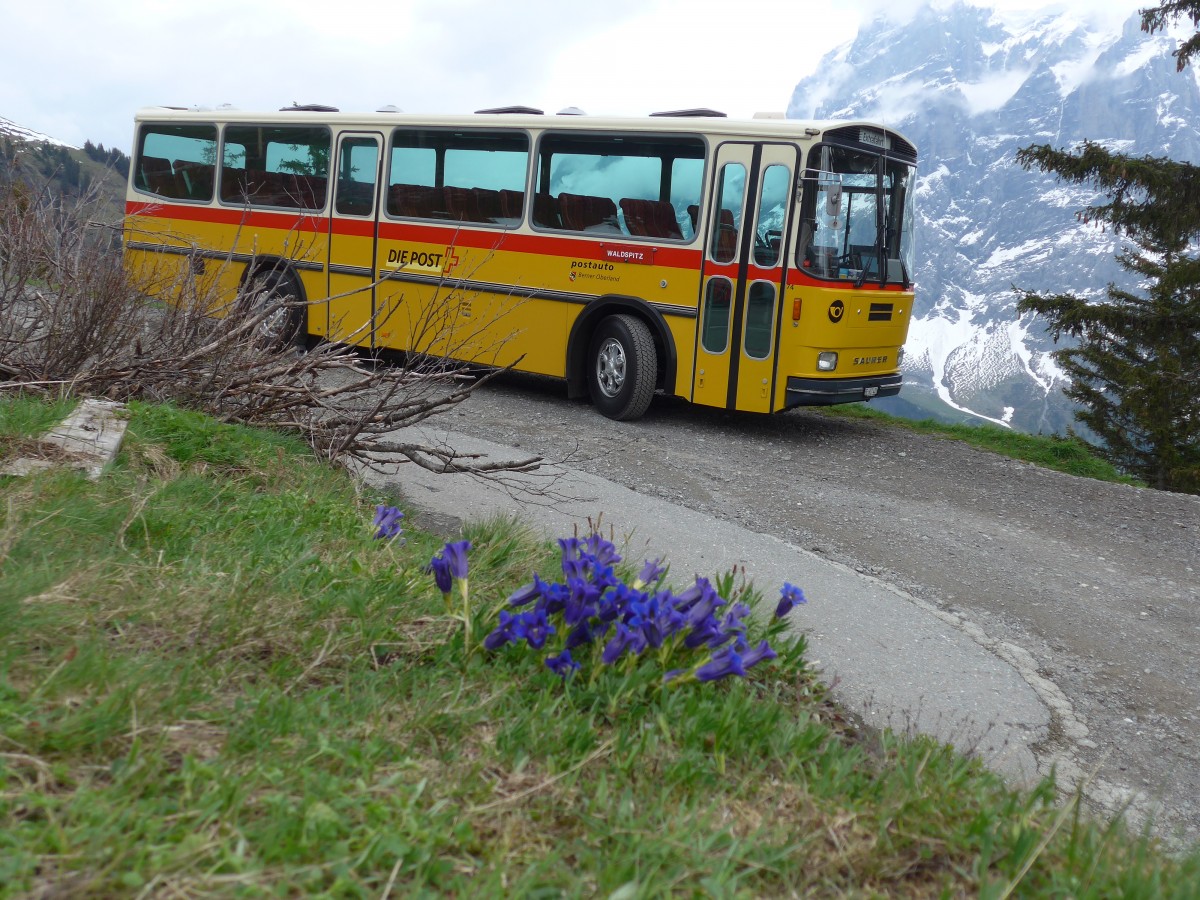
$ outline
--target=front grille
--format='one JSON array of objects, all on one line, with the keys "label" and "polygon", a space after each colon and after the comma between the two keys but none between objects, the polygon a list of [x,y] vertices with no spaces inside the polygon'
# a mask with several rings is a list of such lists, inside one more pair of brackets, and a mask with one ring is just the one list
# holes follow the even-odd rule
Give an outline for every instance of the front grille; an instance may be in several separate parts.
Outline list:
[{"label": "front grille", "polygon": [[868,321],[891,321],[893,312],[893,303],[885,303],[873,302],[870,306]]}]

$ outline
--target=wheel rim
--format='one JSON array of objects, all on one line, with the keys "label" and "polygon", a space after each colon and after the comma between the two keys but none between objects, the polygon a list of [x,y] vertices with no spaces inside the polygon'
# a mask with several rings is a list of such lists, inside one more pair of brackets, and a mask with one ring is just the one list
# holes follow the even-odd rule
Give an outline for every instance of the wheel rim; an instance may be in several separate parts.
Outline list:
[{"label": "wheel rim", "polygon": [[257,330],[261,338],[271,344],[282,342],[286,336],[290,311],[286,308],[278,308],[260,323]]},{"label": "wheel rim", "polygon": [[598,386],[605,396],[611,398],[616,397],[624,386],[626,378],[626,357],[624,349],[620,342],[613,338],[607,338],[599,349],[596,359],[596,373]]}]

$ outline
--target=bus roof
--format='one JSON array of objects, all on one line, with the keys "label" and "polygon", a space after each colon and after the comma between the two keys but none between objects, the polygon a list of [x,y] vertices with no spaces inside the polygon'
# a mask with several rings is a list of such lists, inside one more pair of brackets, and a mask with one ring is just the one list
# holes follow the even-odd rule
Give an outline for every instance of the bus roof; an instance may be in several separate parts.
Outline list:
[{"label": "bus roof", "polygon": [[135,121],[223,122],[265,124],[326,124],[339,127],[362,127],[384,129],[398,126],[444,128],[512,127],[536,130],[611,131],[641,131],[657,133],[700,133],[761,139],[811,140],[833,129],[869,128],[883,131],[898,138],[915,152],[915,147],[903,134],[878,122],[866,120],[807,120],[778,118],[733,119],[707,110],[697,110],[637,117],[596,116],[576,114],[542,114],[531,111],[512,112],[502,111],[452,115],[393,112],[343,112],[331,108],[297,107],[274,111],[260,111],[220,108],[150,106],[137,110]]}]

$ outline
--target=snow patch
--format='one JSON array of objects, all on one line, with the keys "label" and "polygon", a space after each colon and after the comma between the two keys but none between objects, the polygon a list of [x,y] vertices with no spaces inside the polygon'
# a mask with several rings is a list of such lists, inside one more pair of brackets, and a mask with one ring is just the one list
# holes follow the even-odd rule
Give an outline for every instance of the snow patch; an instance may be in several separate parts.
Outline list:
[{"label": "snow patch", "polygon": [[1016,94],[1032,71],[1027,69],[1017,69],[1000,73],[988,79],[970,84],[960,84],[959,87],[967,103],[968,110],[972,116],[1001,108]]},{"label": "snow patch", "polygon": [[1027,345],[1028,326],[1020,320],[1013,320],[1006,325],[1010,346],[1032,380],[1048,395],[1057,384],[1067,381],[1065,373],[1049,354],[1032,351]]},{"label": "snow patch", "polygon": [[1025,262],[1031,262],[1043,259],[1048,255],[1044,242],[1039,240],[1028,240],[1017,246],[1000,247],[993,251],[987,260],[980,264],[978,268],[982,270],[994,269],[1025,256]]},{"label": "snow patch", "polygon": [[1132,74],[1144,66],[1161,53],[1162,49],[1158,40],[1147,40],[1142,42],[1109,72],[1111,78],[1120,78]]},{"label": "snow patch", "polygon": [[906,343],[906,355],[911,351],[915,358],[926,363],[932,372],[933,386],[940,400],[952,408],[969,415],[1010,428],[1008,422],[981,414],[955,401],[952,396],[951,384],[957,382],[948,369],[948,365],[955,356],[961,356],[963,350],[978,341],[979,336],[969,309],[946,310],[958,316],[954,320],[936,315],[912,320],[908,339]]},{"label": "snow patch", "polygon": [[46,143],[71,149],[80,149],[73,145],[17,124],[6,118],[0,116],[0,135],[24,142],[33,142]]}]

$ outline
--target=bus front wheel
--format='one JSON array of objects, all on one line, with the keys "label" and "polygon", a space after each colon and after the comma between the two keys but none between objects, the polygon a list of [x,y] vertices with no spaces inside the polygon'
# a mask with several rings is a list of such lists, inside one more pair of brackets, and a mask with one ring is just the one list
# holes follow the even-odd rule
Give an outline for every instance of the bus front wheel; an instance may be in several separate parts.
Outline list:
[{"label": "bus front wheel", "polygon": [[589,393],[593,404],[604,416],[621,421],[635,420],[644,414],[652,399],[657,378],[657,352],[649,329],[643,321],[631,315],[620,314],[606,317],[597,327],[590,344],[588,377]]}]

